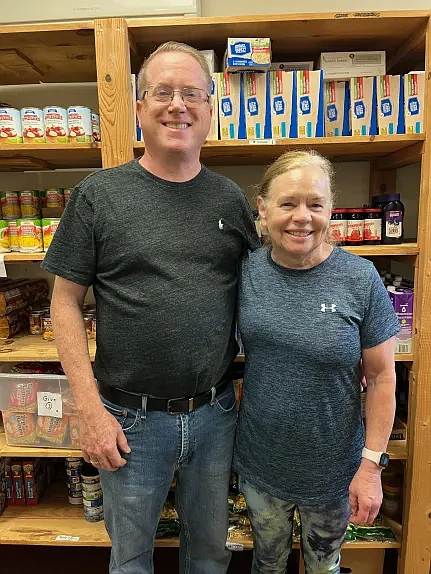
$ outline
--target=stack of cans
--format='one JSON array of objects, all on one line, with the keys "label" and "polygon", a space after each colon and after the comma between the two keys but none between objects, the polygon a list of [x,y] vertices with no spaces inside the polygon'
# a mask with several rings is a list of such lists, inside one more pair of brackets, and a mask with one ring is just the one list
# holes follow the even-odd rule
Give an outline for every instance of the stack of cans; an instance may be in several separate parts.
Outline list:
[{"label": "stack of cans", "polygon": [[83,464],[83,459],[76,457],[68,457],[65,462],[67,478],[68,492],[68,498],[70,503],[75,505],[79,505],[83,504],[83,492],[82,487],[81,472]]},{"label": "stack of cans", "polygon": [[100,480],[100,476],[97,469],[91,465],[85,464],[81,474],[82,482],[82,491],[84,510],[84,515],[87,521],[92,522],[97,522],[104,519],[103,510],[103,498]]}]

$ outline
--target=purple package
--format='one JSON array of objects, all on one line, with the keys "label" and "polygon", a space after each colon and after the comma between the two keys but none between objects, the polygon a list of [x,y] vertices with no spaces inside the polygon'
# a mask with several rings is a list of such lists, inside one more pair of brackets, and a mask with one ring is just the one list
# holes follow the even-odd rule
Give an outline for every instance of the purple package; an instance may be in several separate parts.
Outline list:
[{"label": "purple package", "polygon": [[412,353],[413,316],[414,292],[409,289],[398,288],[390,285],[387,289],[399,321],[401,326],[401,330],[396,336],[396,353]]}]

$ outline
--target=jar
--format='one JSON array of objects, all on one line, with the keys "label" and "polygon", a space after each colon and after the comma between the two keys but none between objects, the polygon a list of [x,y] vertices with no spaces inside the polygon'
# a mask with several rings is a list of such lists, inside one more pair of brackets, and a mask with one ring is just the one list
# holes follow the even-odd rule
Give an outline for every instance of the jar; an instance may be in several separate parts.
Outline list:
[{"label": "jar", "polygon": [[381,243],[382,229],[382,208],[370,208],[366,207],[363,211],[364,211],[364,245],[377,245]]},{"label": "jar", "polygon": [[362,208],[347,209],[347,214],[348,218],[347,223],[347,229],[346,244],[349,246],[362,245],[363,241],[364,229],[364,213]]},{"label": "jar", "polygon": [[44,311],[32,311],[29,315],[29,331],[31,335],[43,335],[43,327],[42,322],[43,324],[42,318],[46,315]]},{"label": "jar", "polygon": [[44,340],[50,341],[54,341],[55,339],[52,323],[50,316],[44,315],[42,318],[42,335]]},{"label": "jar", "polygon": [[332,210],[331,218],[329,226],[329,240],[334,243],[340,246],[344,246],[346,244],[347,228],[347,220],[348,210],[346,209],[337,208],[337,209]]},{"label": "jar", "polygon": [[388,517],[395,518],[399,517],[401,513],[401,493],[402,489],[400,480],[397,475],[390,474],[386,476],[383,474],[382,479],[383,499],[381,509],[382,514]]},{"label": "jar", "polygon": [[83,316],[84,323],[87,336],[87,339],[93,339],[93,323],[94,315],[89,313],[85,313]]},{"label": "jar", "polygon": [[386,196],[387,201],[384,205],[382,213],[383,224],[382,235],[382,244],[399,244],[403,242],[404,232],[404,206],[400,199],[400,194],[391,194]]}]

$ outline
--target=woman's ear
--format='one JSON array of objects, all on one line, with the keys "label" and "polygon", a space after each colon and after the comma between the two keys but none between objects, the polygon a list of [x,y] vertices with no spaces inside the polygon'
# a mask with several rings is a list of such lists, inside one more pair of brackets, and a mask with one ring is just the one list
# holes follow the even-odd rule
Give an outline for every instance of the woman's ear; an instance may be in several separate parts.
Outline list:
[{"label": "woman's ear", "polygon": [[264,199],[260,196],[258,196],[257,199],[257,204],[259,215],[260,226],[266,228],[267,224],[266,219],[266,208]]}]

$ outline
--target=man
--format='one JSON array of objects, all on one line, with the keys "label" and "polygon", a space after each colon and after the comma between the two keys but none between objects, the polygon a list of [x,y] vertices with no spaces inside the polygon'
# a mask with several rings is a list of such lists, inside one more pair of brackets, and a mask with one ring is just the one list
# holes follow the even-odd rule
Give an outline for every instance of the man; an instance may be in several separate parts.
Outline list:
[{"label": "man", "polygon": [[[81,444],[84,458],[100,469],[104,498],[105,523],[112,542],[110,573],[149,574],[153,572],[152,558],[154,538],[160,513],[174,475],[178,471],[176,502],[182,525],[180,545],[181,572],[192,574],[221,574],[227,571],[230,554],[225,548],[228,521],[227,494],[236,419],[233,388],[228,372],[238,350],[233,335],[238,262],[245,251],[259,246],[250,210],[242,190],[227,178],[211,172],[200,164],[200,151],[209,130],[211,114],[210,91],[211,79],[206,62],[197,51],[187,45],[170,42],[159,47],[144,64],[138,80],[140,99],[137,110],[146,146],[144,156],[125,165],[93,173],[76,187],[42,266],[56,276],[51,308],[59,355],[72,388],[80,418]],[[81,310],[89,285],[93,285],[97,306],[97,352],[93,375]]]}]

